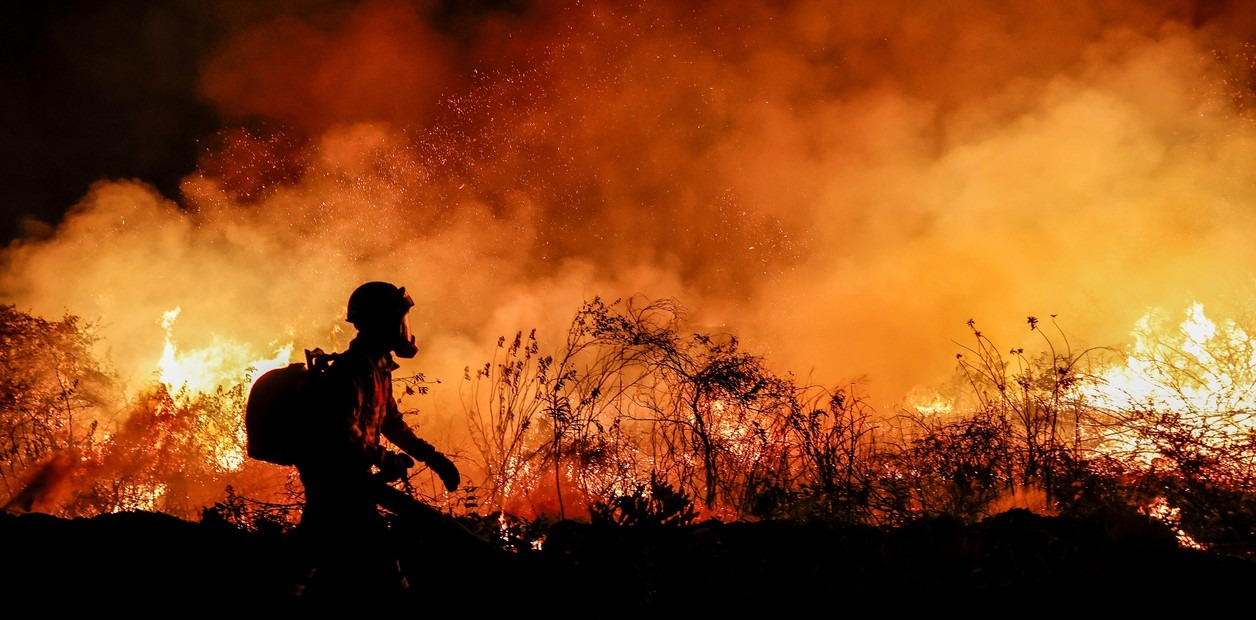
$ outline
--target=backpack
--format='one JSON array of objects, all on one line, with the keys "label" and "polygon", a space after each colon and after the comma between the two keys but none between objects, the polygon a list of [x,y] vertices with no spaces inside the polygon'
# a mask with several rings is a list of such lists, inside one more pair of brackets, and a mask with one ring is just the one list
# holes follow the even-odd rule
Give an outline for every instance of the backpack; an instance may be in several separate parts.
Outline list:
[{"label": "backpack", "polygon": [[312,423],[311,410],[319,402],[317,391],[338,354],[324,352],[320,349],[305,350],[307,363],[298,362],[267,371],[258,377],[251,386],[245,407],[246,455],[251,458],[281,465],[295,465],[310,435]]}]

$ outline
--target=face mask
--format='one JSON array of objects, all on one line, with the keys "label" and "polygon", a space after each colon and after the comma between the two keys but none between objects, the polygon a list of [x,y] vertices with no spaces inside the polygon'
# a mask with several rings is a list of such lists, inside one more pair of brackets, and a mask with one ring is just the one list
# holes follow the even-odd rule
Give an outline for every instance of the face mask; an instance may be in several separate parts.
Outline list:
[{"label": "face mask", "polygon": [[394,347],[394,352],[397,357],[408,359],[413,358],[417,355],[418,349],[415,337],[411,332],[408,312],[401,317],[400,328],[398,335],[398,344]]}]

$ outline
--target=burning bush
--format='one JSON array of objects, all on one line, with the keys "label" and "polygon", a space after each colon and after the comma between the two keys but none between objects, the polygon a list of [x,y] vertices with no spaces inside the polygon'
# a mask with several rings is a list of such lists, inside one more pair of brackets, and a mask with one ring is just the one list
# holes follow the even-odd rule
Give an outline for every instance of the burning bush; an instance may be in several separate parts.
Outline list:
[{"label": "burning bush", "polygon": [[510,509],[521,509],[524,501],[560,514],[634,493],[660,480],[700,502],[707,513],[736,517],[751,501],[755,487],[778,472],[791,413],[799,409],[796,387],[791,380],[772,374],[760,358],[742,351],[736,338],[680,333],[682,314],[676,301],[605,303],[598,298],[578,311],[562,348],[555,354],[542,356],[533,331],[525,341],[521,331],[508,346],[499,339],[504,358],[466,375],[466,405],[476,444],[487,467],[489,500]]},{"label": "burning bush", "polygon": [[70,314],[54,322],[33,316],[8,305],[0,305],[0,482],[10,505],[27,509],[42,507],[40,496],[55,492],[78,455],[92,452],[99,438],[98,423],[118,400],[115,379],[91,352],[96,342],[95,325]]},{"label": "burning bush", "polygon": [[[1184,543],[1251,554],[1256,524],[1256,442],[1242,380],[1201,382],[1203,353],[1231,362],[1250,353],[1248,341],[1231,333],[1221,342],[1197,341],[1189,360],[1164,353],[1148,365],[1153,348],[1136,349],[1144,368],[1155,367],[1167,394],[1192,394],[1184,386],[1227,385],[1226,400],[1113,400],[1112,348],[1071,351],[1064,336],[1046,337],[1043,355],[1015,349],[1006,356],[970,322],[976,344],[957,357],[969,404],[958,407],[905,409],[895,416],[880,416],[860,396],[856,385],[835,388],[801,385],[790,376],[775,374],[733,336],[686,332],[683,312],[676,300],[634,300],[607,303],[597,298],[577,310],[564,343],[547,353],[533,332],[498,341],[499,357],[463,377],[462,397],[475,455],[466,456],[469,486],[435,502],[448,514],[513,523],[568,518],[619,524],[685,525],[697,519],[798,521],[883,526],[941,517],[973,523],[1012,507],[1073,515],[1142,511],[1178,528]],[[301,488],[290,470],[243,458],[242,417],[251,368],[229,385],[205,393],[158,383],[131,400],[116,420],[101,416],[117,388],[90,352],[92,327],[71,316],[54,323],[4,308],[4,401],[0,403],[9,508],[81,516],[128,510],[154,510],[186,518],[206,517],[246,529],[283,530],[298,519]],[[428,382],[419,375],[397,378],[406,395],[427,393]],[[1029,330],[1041,333],[1038,320],[1029,318]]]}]

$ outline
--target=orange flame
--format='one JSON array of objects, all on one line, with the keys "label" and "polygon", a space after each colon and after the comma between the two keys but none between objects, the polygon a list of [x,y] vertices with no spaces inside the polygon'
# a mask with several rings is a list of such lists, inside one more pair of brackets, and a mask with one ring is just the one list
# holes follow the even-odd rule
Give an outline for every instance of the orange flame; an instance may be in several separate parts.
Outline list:
[{"label": "orange flame", "polygon": [[[1134,344],[1130,347],[1124,363],[1101,372],[1095,379],[1080,386],[1080,395],[1090,406],[1107,411],[1123,411],[1140,408],[1178,414],[1183,426],[1197,430],[1200,438],[1214,437],[1217,442],[1256,431],[1256,417],[1246,413],[1256,408],[1256,341],[1233,320],[1216,323],[1206,315],[1203,304],[1195,302],[1186,310],[1185,317],[1174,329],[1166,325],[1161,311],[1148,312],[1139,320],[1133,333]],[[1137,456],[1140,461],[1149,462],[1156,457],[1155,449],[1131,433],[1107,429],[1099,449]]]},{"label": "orange flame", "polygon": [[[192,398],[242,382],[245,390],[264,372],[287,365],[294,345],[289,343],[277,348],[272,358],[258,358],[250,346],[228,339],[215,336],[210,346],[185,352],[178,350],[173,340],[173,325],[182,308],[177,307],[164,313],[161,324],[165,334],[165,344],[162,356],[157,363],[160,382],[165,385],[174,399],[185,403]],[[240,447],[246,442],[242,425],[229,434],[202,438],[208,445],[214,446],[213,454],[217,466],[227,471],[238,471],[244,464],[246,456]]]},{"label": "orange flame", "polygon": [[173,325],[181,311],[180,306],[164,313],[161,324],[166,336],[164,350],[157,364],[159,371],[159,380],[174,392],[186,390],[192,393],[208,393],[219,387],[240,381],[241,376],[246,378],[246,385],[250,385],[255,378],[268,370],[288,365],[294,344],[288,343],[276,349],[273,358],[257,358],[251,347],[237,341],[216,336],[209,347],[184,352],[178,351],[173,338]]}]

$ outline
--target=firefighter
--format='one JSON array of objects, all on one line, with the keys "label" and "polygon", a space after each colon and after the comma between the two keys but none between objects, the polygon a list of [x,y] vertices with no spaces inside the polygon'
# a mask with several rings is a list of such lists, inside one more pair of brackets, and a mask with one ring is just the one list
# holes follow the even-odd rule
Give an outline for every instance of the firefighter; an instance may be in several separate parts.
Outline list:
[{"label": "firefighter", "polygon": [[[376,281],[362,284],[349,296],[346,319],[358,331],[346,350],[335,355],[324,384],[320,388],[314,419],[317,424],[309,451],[296,465],[306,497],[298,532],[310,553],[311,568],[297,594],[312,594],[315,587],[322,594],[338,593],[355,597],[364,594],[401,594],[410,588],[395,555],[389,551],[387,521],[377,507],[383,500],[380,493],[398,492],[385,482],[404,478],[417,459],[428,466],[451,493],[460,485],[460,472],[451,460],[415,433],[402,417],[392,392],[392,372],[398,367],[393,357],[412,358],[419,352],[410,331],[408,314],[414,303],[403,287]],[[401,450],[395,453],[381,444],[381,436]]]}]

